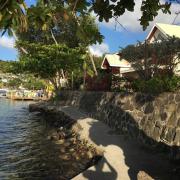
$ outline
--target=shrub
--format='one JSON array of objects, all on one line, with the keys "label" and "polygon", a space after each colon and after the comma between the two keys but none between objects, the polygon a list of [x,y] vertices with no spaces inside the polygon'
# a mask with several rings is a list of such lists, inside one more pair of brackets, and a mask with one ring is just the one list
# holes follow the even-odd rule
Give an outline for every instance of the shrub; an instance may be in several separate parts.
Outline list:
[{"label": "shrub", "polygon": [[150,93],[157,94],[155,93],[168,92],[172,92],[178,90],[180,87],[180,77],[176,76],[168,77],[169,76],[166,76],[162,77],[154,77],[149,80],[145,81],[146,80],[136,80],[132,83],[132,87],[134,91]]},{"label": "shrub", "polygon": [[90,77],[92,76],[87,76],[86,79],[86,90],[95,91],[105,91],[110,90],[111,86],[111,74],[107,74],[104,73],[100,74],[98,76]]}]

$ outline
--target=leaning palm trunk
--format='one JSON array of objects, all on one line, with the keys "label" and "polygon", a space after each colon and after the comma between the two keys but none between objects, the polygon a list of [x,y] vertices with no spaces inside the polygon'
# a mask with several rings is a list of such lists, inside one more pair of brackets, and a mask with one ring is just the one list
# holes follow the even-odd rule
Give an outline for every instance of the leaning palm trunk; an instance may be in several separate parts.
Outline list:
[{"label": "leaning palm trunk", "polygon": [[[97,77],[98,74],[97,69],[95,65],[95,63],[93,57],[90,52],[88,48],[88,54],[90,58],[93,68],[94,72]],[[73,10],[72,14],[76,21],[79,27],[80,27],[80,24],[78,19],[75,13],[75,10],[78,0],[76,0],[75,6]],[[85,34],[85,33],[82,29],[83,34]]]}]

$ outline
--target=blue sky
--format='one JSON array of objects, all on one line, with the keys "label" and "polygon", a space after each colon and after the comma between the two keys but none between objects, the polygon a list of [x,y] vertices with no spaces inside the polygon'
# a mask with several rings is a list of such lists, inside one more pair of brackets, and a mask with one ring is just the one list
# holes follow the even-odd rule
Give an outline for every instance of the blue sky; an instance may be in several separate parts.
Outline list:
[{"label": "blue sky", "polygon": [[[118,18],[118,22],[120,22],[126,29],[127,30],[122,29],[115,21],[114,19],[111,19],[109,23],[105,23],[105,22],[100,23],[97,21],[100,31],[105,38],[103,43],[99,45],[99,44],[91,46],[90,49],[93,54],[97,55],[101,55],[104,53],[112,53],[116,52],[121,48],[119,47],[124,47],[129,44],[134,44],[138,41],[143,41],[147,35],[154,24],[154,23],[158,22],[171,24],[173,21],[175,17],[175,12],[178,12],[180,9],[180,4],[173,4],[171,8],[171,15],[165,15],[161,12],[159,12],[159,14],[155,19],[150,25],[146,31],[142,31],[142,27],[140,25],[138,20],[141,16],[140,7],[142,1],[140,0],[136,0],[135,12],[127,12],[122,16]],[[17,60],[18,58],[18,54],[16,50],[13,46],[14,42],[14,38],[10,38],[6,35],[1,38],[0,39],[0,59],[7,60]],[[175,25],[176,24],[180,25],[180,14],[176,19]],[[32,4],[36,1],[34,0],[26,0],[26,1],[28,5]],[[116,25],[116,29],[115,31],[115,27]],[[163,1],[165,0],[160,0]]]}]

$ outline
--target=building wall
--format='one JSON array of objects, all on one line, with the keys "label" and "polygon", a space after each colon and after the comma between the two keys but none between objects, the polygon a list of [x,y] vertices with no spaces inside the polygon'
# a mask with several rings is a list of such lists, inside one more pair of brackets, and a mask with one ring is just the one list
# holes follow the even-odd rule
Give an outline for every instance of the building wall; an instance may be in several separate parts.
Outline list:
[{"label": "building wall", "polygon": [[167,37],[158,29],[157,29],[154,34],[150,40],[150,43],[152,43],[156,41],[157,40],[161,40],[161,38],[162,38],[166,39]]}]

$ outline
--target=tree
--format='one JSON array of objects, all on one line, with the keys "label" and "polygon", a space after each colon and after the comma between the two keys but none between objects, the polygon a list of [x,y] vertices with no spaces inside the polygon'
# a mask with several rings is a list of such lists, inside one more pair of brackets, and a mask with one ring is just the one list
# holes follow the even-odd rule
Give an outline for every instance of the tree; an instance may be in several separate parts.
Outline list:
[{"label": "tree", "polygon": [[[85,14],[90,11],[94,11],[94,13],[98,16],[100,21],[104,20],[108,22],[112,18],[120,16],[124,14],[126,10],[129,11],[134,11],[135,0],[94,0],[96,1],[78,0],[39,0],[40,3],[44,3],[48,6],[52,6],[53,3],[56,4],[58,12],[63,15],[65,19],[69,19],[71,17],[68,15],[78,15]],[[24,0],[13,1],[7,0],[2,0],[0,4],[0,29],[8,30],[10,33],[12,29],[17,30],[18,27],[22,31],[27,29],[27,23],[28,21],[26,17],[27,13],[30,9],[26,7]],[[166,2],[162,4],[160,0],[142,0],[141,11],[142,11],[142,15],[140,19],[140,23],[144,30],[148,26],[150,21],[152,21],[158,14],[159,9],[164,13],[170,13],[170,7],[171,3]],[[46,14],[50,17],[41,19],[43,23],[41,24],[43,28],[46,28],[46,21],[51,19],[55,20],[54,16],[57,11],[51,11]],[[34,12],[38,14],[38,12]]]},{"label": "tree", "polygon": [[7,84],[7,87],[14,88],[19,88],[20,84],[21,86],[22,80],[18,78],[14,78],[14,79],[9,80]]},{"label": "tree", "polygon": [[[31,43],[40,42],[44,44],[51,44],[55,43],[57,44],[62,43],[67,45],[68,46],[73,48],[81,45],[88,46],[95,43],[101,43],[103,38],[103,36],[101,35],[97,26],[95,23],[95,20],[91,15],[87,14],[79,16],[78,19],[79,25],[77,24],[75,19],[72,17],[67,20],[57,12],[58,8],[53,6],[54,7],[48,7],[44,4],[40,3],[42,4],[38,4],[35,6],[31,6],[28,11],[28,14],[27,14],[29,26],[27,31],[23,32],[19,31],[17,31],[18,36],[20,40],[28,41]],[[54,19],[56,19],[55,23],[51,16],[51,11],[55,11],[54,14]],[[52,36],[53,33],[53,38]]]},{"label": "tree", "polygon": [[[154,70],[149,74],[150,76],[153,71],[154,75],[158,75],[161,70],[161,67],[164,66],[164,69],[169,76],[172,76],[174,73],[174,71],[177,66],[180,62],[180,38],[170,37],[167,39],[163,39],[154,43],[150,44],[147,44],[147,50],[146,54],[147,62],[147,68]],[[143,76],[145,75],[143,70],[145,66],[145,60],[144,62],[145,54],[145,48],[144,43],[140,43],[137,45],[130,45],[126,47],[120,51],[122,58],[124,58],[130,61],[139,72],[141,72]]]},{"label": "tree", "polygon": [[22,85],[24,88],[31,90],[36,90],[45,89],[46,84],[42,79],[36,78],[33,76],[29,75],[26,77],[26,81],[23,82]]},{"label": "tree", "polygon": [[61,71],[63,68],[64,72],[64,73],[67,78],[70,78],[71,72],[75,70],[82,69],[82,67],[84,59],[84,54],[86,53],[84,49],[80,47],[76,48],[69,48],[68,46],[64,45],[46,45],[31,43],[31,44],[23,42],[19,42],[16,46],[23,46],[27,48],[30,53],[28,54],[22,54],[19,62],[17,62],[15,66],[19,67],[25,71],[25,72],[34,74],[36,76],[40,77],[40,78],[49,80],[53,85],[56,91],[59,87],[60,89],[60,85]]},{"label": "tree", "polygon": [[2,34],[4,34],[7,30],[10,36],[11,34],[12,36],[12,29],[15,30],[19,29],[22,32],[27,30],[27,25],[26,10],[27,8],[25,3],[24,0],[12,1],[14,0],[1,0],[0,3],[0,29],[3,30],[4,30]]},{"label": "tree", "polygon": [[8,61],[4,61],[0,60],[0,72],[2,73],[6,73],[10,72],[10,70],[11,64],[14,62]]}]

